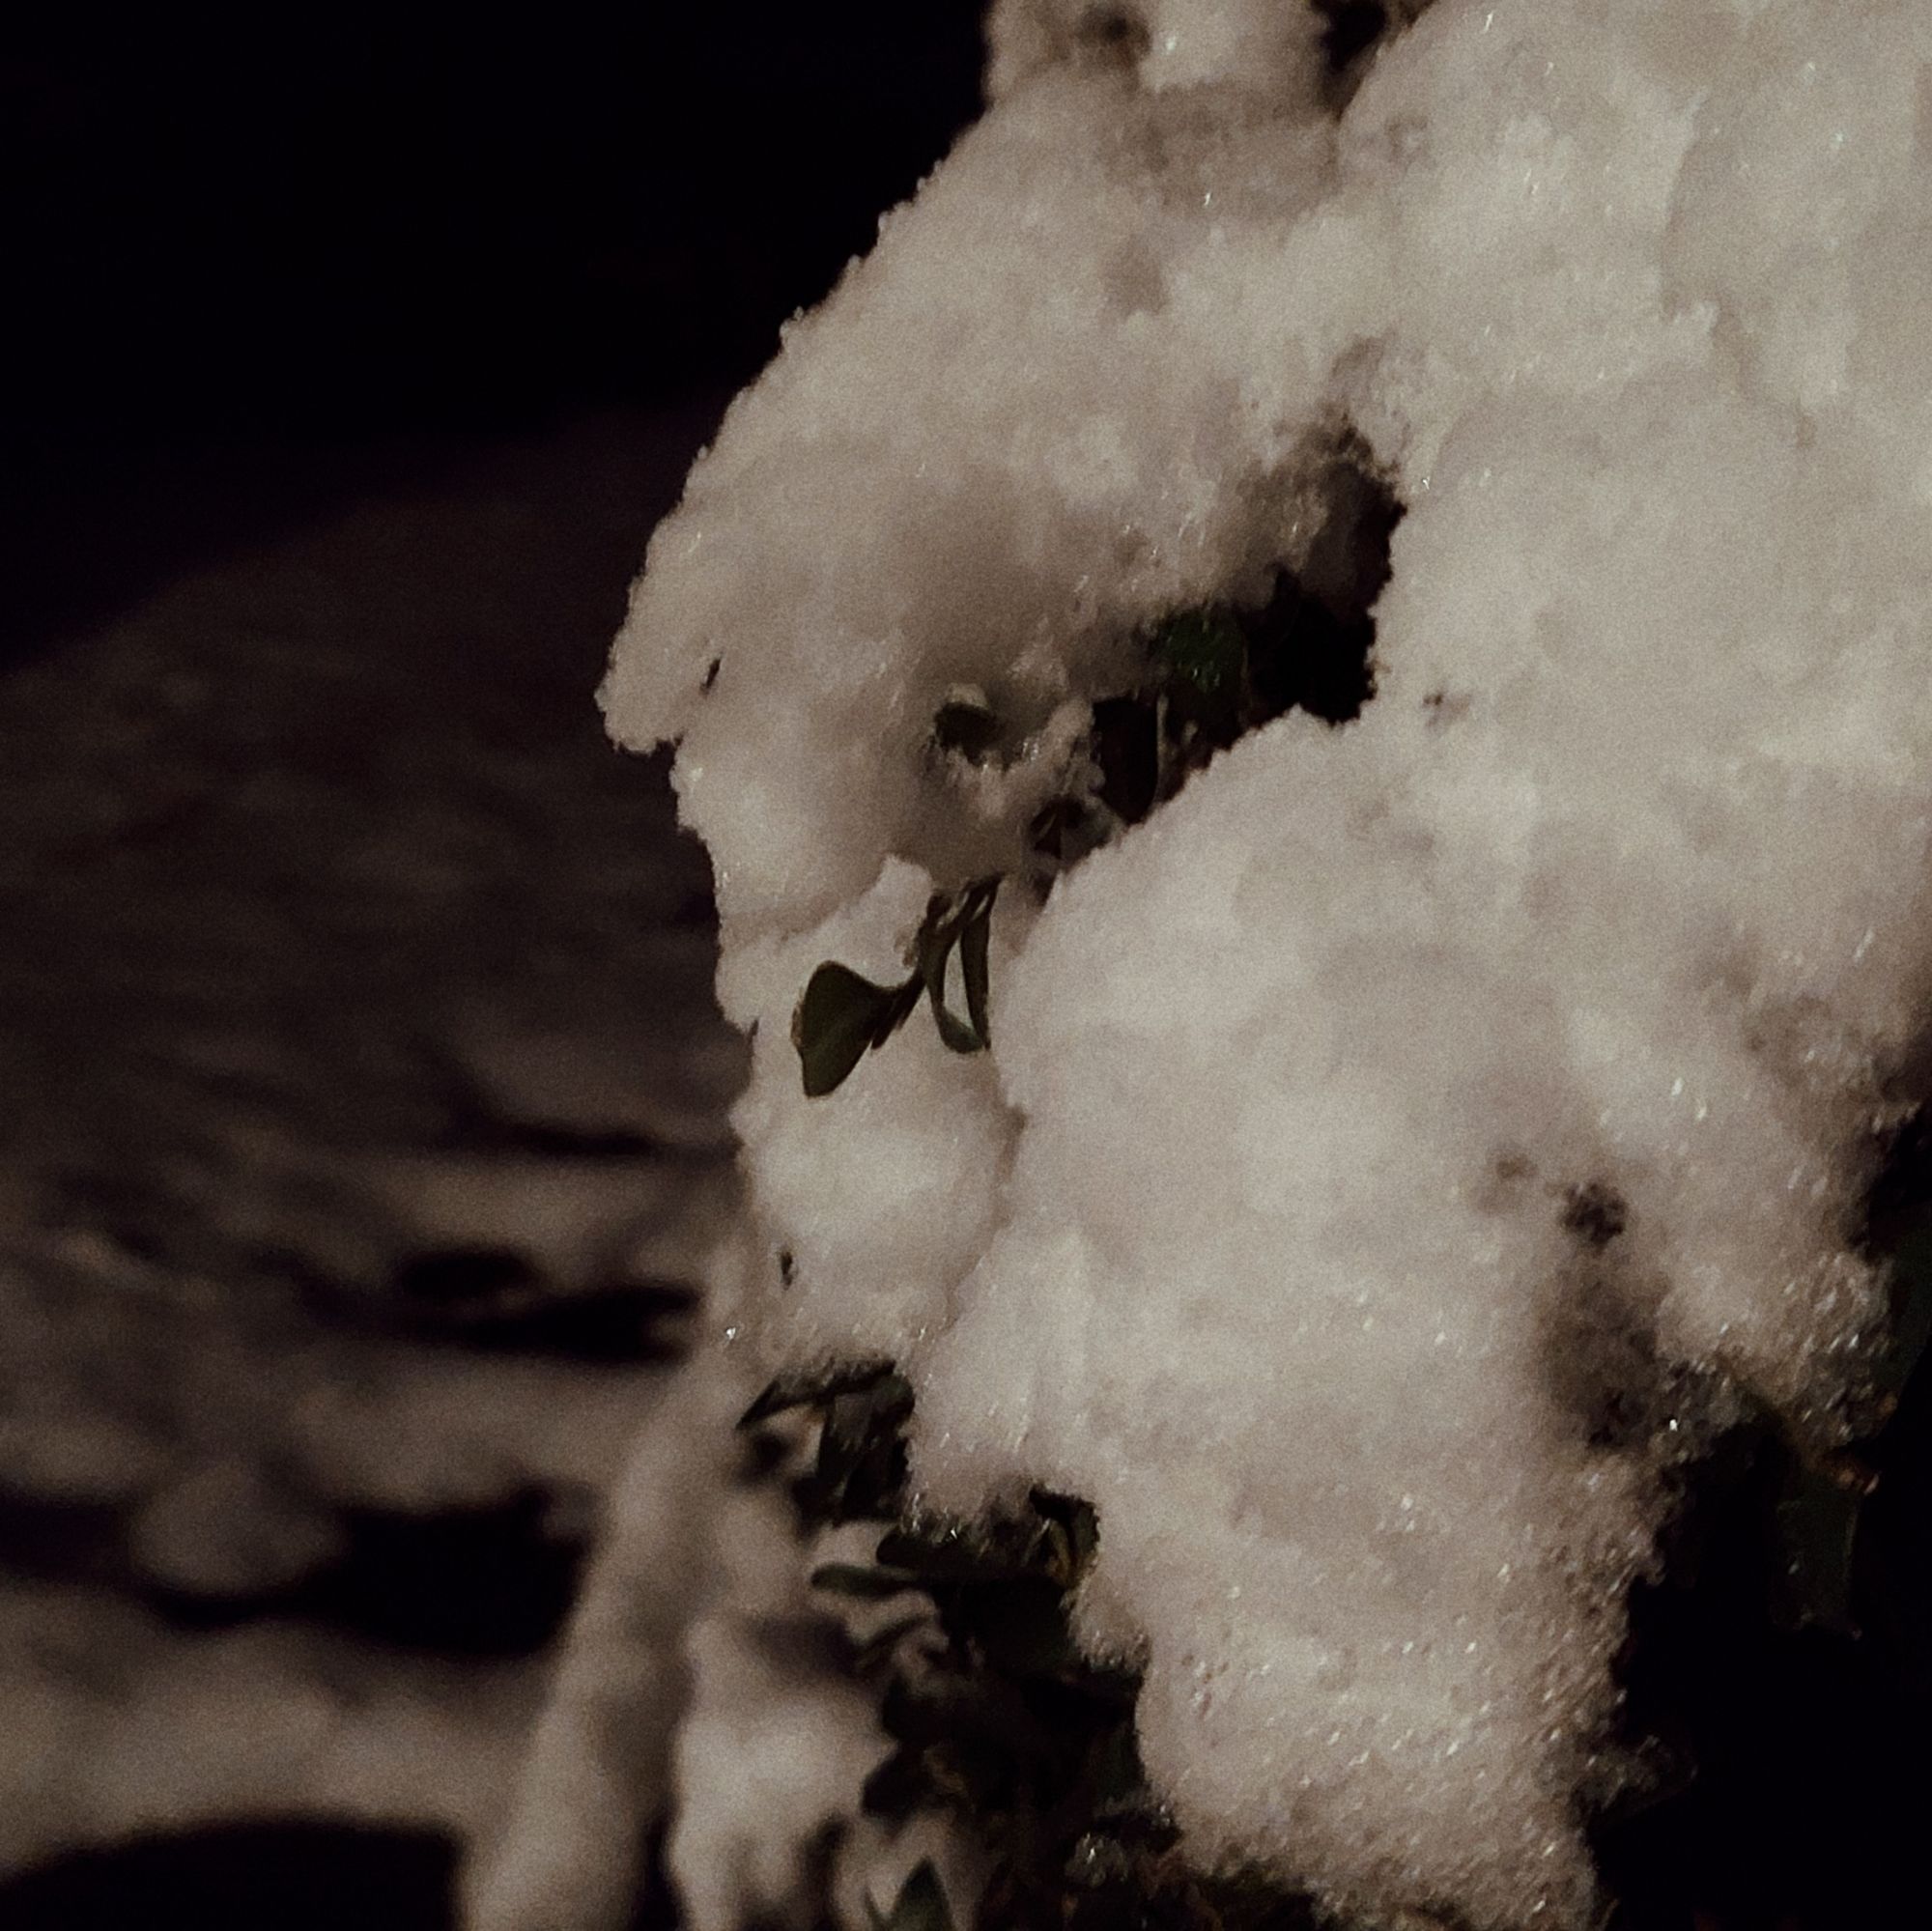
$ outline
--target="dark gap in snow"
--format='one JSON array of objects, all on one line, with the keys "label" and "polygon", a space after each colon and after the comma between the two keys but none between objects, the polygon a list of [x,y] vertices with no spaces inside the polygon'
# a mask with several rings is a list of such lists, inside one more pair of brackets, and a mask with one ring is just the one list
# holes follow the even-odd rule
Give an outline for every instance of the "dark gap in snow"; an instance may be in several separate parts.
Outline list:
[{"label": "dark gap in snow", "polygon": [[1331,74],[1338,74],[1380,38],[1388,24],[1387,11],[1378,0],[1315,0],[1315,6],[1324,22],[1321,39],[1323,52]]},{"label": "dark gap in snow", "polygon": [[[1628,1697],[1623,1725],[1646,1778],[1613,1802],[1593,1832],[1605,1879],[1619,1901],[1614,1931],[1691,1931],[1692,1924],[1814,1931],[1910,1921],[1923,1910],[1925,1818],[1932,1810],[1932,1765],[1922,1743],[1932,1722],[1932,1651],[1926,1650],[1923,1587],[1908,1617],[1918,1629],[1906,1639],[1882,1608],[1898,1582],[1886,1569],[1900,1548],[1861,1527],[1851,1569],[1850,1612],[1863,1633],[1801,1621],[1790,1601],[1790,1549],[1778,1523],[1790,1463],[1764,1429],[1736,1430],[1694,1476],[1691,1496],[1665,1539],[1663,1580],[1635,1587],[1621,1681]],[[1931,1497],[1922,1453],[1899,1498],[1921,1525]]]},{"label": "dark gap in snow", "polygon": [[150,1927],[177,1925],[202,1931],[453,1931],[456,1842],[440,1831],[311,1820],[226,1823],[69,1853],[0,1884],[0,1922],[10,1931],[150,1931]]},{"label": "dark gap in snow", "polygon": [[1356,718],[1373,694],[1373,676],[1369,662],[1374,627],[1365,614],[1341,615],[1308,592],[1302,581],[1286,570],[1278,576],[1273,592],[1256,619],[1253,668],[1257,696],[1270,720],[1298,707],[1333,724]]},{"label": "dark gap in snow", "polygon": [[1298,707],[1334,724],[1355,719],[1374,695],[1374,606],[1391,576],[1390,544],[1405,508],[1363,451],[1349,442],[1323,478],[1329,512],[1298,572],[1281,571],[1267,602],[1251,621],[1250,671],[1261,705],[1269,718]]},{"label": "dark gap in snow", "polygon": [[1148,25],[1135,9],[1126,5],[1105,4],[1090,7],[1077,22],[1073,33],[1078,43],[1095,54],[1131,66],[1148,52],[1151,43]]},{"label": "dark gap in snow", "polygon": [[638,1864],[641,1879],[623,1931],[673,1931],[680,1921],[679,1902],[669,1875],[667,1855],[668,1824],[659,1819],[647,1830]]},{"label": "dark gap in snow", "polygon": [[1338,116],[1344,112],[1385,44],[1410,25],[1429,6],[1432,0],[1312,0],[1324,24],[1321,40],[1326,68],[1325,105]]},{"label": "dark gap in snow", "polygon": [[1902,1222],[1918,1216],[1932,1221],[1932,1110],[1921,1106],[1889,1135],[1883,1144],[1879,1167],[1864,1200],[1865,1244],[1883,1248],[1889,1245]]},{"label": "dark gap in snow", "polygon": [[1152,808],[1160,779],[1160,751],[1156,716],[1147,704],[1134,698],[1113,698],[1097,701],[1093,708],[1094,753],[1102,775],[1098,796],[1127,823],[1137,823]]},{"label": "dark gap in snow", "polygon": [[1649,1319],[1626,1301],[1615,1276],[1598,1268],[1584,1268],[1573,1289],[1557,1296],[1547,1316],[1545,1357],[1549,1393],[1564,1411],[1575,1417],[1585,1438],[1596,1448],[1639,1453],[1665,1423],[1675,1388],[1659,1355]]},{"label": "dark gap in snow", "polygon": [[1561,1225],[1586,1246],[1603,1250],[1624,1233],[1628,1224],[1628,1206],[1621,1194],[1606,1182],[1594,1179],[1567,1189]]},{"label": "dark gap in snow", "polygon": [[1391,540],[1405,509],[1356,436],[1346,432],[1318,473],[1324,517],[1295,567],[1277,566],[1259,604],[1217,604],[1171,612],[1145,631],[1138,684],[1093,700],[1084,778],[1037,810],[1025,831],[1036,893],[1043,896],[1053,878],[1179,793],[1191,777],[1247,734],[1297,708],[1335,726],[1355,720],[1375,695],[1373,610],[1391,575]]},{"label": "dark gap in snow", "polygon": [[1932,1556],[1923,1530],[1932,1514],[1932,1383],[1923,1355],[1932,1308],[1932,1122],[1920,1112],[1889,1133],[1862,1208],[1861,1245],[1893,1272],[1893,1339],[1853,1421],[1868,1431],[1849,1457],[1804,1449],[1766,1419],[1732,1429],[1688,1478],[1687,1498],[1664,1539],[1662,1579],[1635,1588],[1621,1682],[1629,1697],[1622,1729],[1657,1768],[1656,1789],[1628,1794],[1599,1828],[1604,1871],[1621,1901],[1615,1928],[1701,1924],[1861,1928],[1922,1917],[1925,1884],[1923,1820],[1932,1810],[1932,1765],[1923,1745],[1932,1723]]},{"label": "dark gap in snow", "polygon": [[429,1513],[353,1508],[341,1513],[349,1543],[346,1554],[293,1588],[247,1596],[192,1595],[179,1590],[149,1590],[153,1605],[178,1627],[222,1629],[270,1616],[315,1622],[387,1647],[474,1658],[519,1658],[534,1655],[552,1642],[571,1605],[585,1552],[584,1538],[560,1532],[555,1525],[556,1499],[539,1491],[526,1491],[497,1504]]}]

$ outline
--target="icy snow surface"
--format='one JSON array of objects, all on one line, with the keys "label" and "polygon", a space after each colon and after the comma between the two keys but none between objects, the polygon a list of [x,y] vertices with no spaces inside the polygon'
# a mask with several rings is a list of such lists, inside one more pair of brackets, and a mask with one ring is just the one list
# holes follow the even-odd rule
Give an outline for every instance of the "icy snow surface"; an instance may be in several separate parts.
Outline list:
[{"label": "icy snow surface", "polygon": [[[1301,10],[1262,0],[1146,0],[1099,12],[1062,0],[1009,0],[995,11],[991,110],[736,408],[652,546],[605,693],[612,731],[632,746],[676,738],[682,812],[711,847],[724,920],[723,1006],[756,1040],[740,1126],[756,1208],[792,1264],[753,1314],[766,1351],[797,1362],[890,1351],[919,1387],[914,1473],[931,1506],[967,1511],[1032,1478],[1091,1497],[1103,1539],[1083,1608],[1091,1641],[1143,1658],[1145,1755],[1202,1856],[1258,1859],[1342,1905],[1443,1905],[1481,1924],[1580,1919],[1593,1904],[1578,1800],[1598,1789],[1624,1590],[1649,1561],[1664,1466],[1742,1389],[1825,1436],[1869,1346],[1878,1287],[1851,1245],[1859,1193],[1922,997],[1932,700],[1924,675],[1932,480],[1932,12],[1856,0],[1444,0],[1378,52],[1346,105]],[[1147,625],[1170,611],[1258,597],[1321,529],[1320,466],[1349,431],[1406,505],[1377,617],[1376,696],[1352,724],[1290,714],[1219,758],[1178,799],[1037,896],[1004,892],[993,934],[993,1053],[955,1059],[917,1023],[826,1099],[804,1099],[787,1021],[820,960],[891,980],[931,891],[1018,865],[1037,804],[1079,783],[1087,703],[1130,687]],[[1008,733],[991,766],[933,754],[929,722],[956,686],[983,691]]]}]

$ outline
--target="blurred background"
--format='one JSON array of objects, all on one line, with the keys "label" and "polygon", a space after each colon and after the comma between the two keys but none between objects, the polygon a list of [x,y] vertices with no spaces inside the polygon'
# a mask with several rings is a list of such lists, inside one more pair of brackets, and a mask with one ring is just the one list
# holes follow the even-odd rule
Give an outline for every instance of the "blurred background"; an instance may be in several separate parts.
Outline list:
[{"label": "blurred background", "polygon": [[980,48],[976,0],[488,10],[297,5],[279,8],[48,8],[11,17],[0,46],[0,246],[10,296],[0,558],[0,1923],[78,1930],[189,1913],[197,1925],[445,1924],[455,1847],[501,1803],[612,1475],[691,1330],[697,1258],[731,1205],[726,1112],[742,1064],[709,999],[713,938],[706,863],[676,832],[662,762],[621,757],[604,743],[591,695],[646,538],[729,395],[771,356],[782,320],[819,298],[977,110]]}]

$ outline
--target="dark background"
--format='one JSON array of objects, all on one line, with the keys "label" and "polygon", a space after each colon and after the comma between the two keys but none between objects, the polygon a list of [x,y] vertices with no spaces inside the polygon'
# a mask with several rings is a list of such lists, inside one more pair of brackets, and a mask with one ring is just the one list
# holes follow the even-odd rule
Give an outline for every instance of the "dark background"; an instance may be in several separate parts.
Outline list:
[{"label": "dark background", "polygon": [[40,9],[13,17],[0,39],[0,238],[14,344],[7,357],[6,647],[14,653],[137,590],[182,552],[252,535],[386,461],[540,427],[555,416],[734,388],[769,357],[787,315],[817,300],[977,111],[980,0],[859,0],[812,8],[755,0],[623,7],[346,7]]}]

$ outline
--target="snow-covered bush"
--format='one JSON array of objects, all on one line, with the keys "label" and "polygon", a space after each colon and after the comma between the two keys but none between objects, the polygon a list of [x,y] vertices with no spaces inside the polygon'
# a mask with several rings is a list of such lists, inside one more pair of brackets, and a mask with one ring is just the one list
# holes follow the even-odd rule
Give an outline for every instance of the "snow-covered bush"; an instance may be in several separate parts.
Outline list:
[{"label": "snow-covered bush", "polygon": [[[1856,1224],[1925,989],[1932,588],[1932,14],[1910,0],[1448,0],[1343,71],[1324,51],[1323,16],[1290,0],[1003,0],[992,14],[991,109],[733,412],[652,545],[605,694],[623,743],[675,741],[682,813],[711,848],[723,922],[722,1005],[755,1043],[737,1125],[771,1260],[743,1344],[792,1369],[890,1356],[911,1382],[915,1505],[969,1517],[1046,1484],[1098,1512],[1077,1624],[1091,1655],[1140,1666],[1139,1746],[1196,1860],[1255,1863],[1342,1908],[1443,1907],[1473,1924],[1582,1921],[1595,1899],[1578,1807],[1613,1785],[1611,1665],[1682,1456],[1749,1403],[1814,1445],[1836,1439],[1883,1329],[1884,1298]],[[810,1097],[798,1057],[874,1012],[798,1010],[827,960],[890,990],[934,917],[993,877],[983,1028],[933,972],[956,1036],[917,1021]],[[1357,716],[1308,701],[1308,679],[1374,600],[1373,692]],[[1121,718],[1150,717],[1154,790],[1124,805]]]}]

